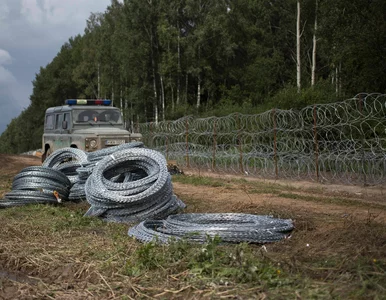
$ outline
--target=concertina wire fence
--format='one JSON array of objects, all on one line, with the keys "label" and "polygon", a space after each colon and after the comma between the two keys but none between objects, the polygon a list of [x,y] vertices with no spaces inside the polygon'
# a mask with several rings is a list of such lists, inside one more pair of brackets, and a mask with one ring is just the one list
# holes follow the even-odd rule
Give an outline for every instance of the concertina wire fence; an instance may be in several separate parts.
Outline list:
[{"label": "concertina wire fence", "polygon": [[137,130],[142,133],[145,145],[164,154],[168,160],[175,160],[180,167],[220,173],[231,173],[270,179],[278,179],[282,178],[317,181],[323,183],[335,183],[369,185],[380,185],[386,183],[386,94],[367,94],[363,93],[345,101],[327,104],[318,104],[307,106],[299,111],[291,110],[272,109],[261,114],[247,115],[236,113],[223,117],[196,118],[189,116],[173,121],[154,122],[138,124]]}]

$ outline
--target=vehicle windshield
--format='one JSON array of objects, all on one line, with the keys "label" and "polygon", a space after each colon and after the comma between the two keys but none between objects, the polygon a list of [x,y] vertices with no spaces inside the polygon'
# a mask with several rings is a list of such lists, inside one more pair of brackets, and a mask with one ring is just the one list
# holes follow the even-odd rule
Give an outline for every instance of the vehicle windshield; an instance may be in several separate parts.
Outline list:
[{"label": "vehicle windshield", "polygon": [[119,110],[119,109],[114,110],[108,109],[109,110],[101,109],[88,109],[80,110],[82,109],[78,109],[73,111],[73,122],[77,124],[88,123],[101,123],[118,124],[122,124],[121,114]]}]

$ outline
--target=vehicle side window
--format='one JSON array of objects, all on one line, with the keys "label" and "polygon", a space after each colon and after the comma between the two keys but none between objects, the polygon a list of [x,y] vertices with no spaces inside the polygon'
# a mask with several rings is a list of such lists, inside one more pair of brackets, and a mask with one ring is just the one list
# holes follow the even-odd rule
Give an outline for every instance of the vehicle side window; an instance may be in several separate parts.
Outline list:
[{"label": "vehicle side window", "polygon": [[56,114],[55,125],[55,129],[60,129],[62,128],[62,124],[63,116],[62,114]]},{"label": "vehicle side window", "polygon": [[63,122],[64,121],[65,121],[69,122],[70,120],[70,114],[69,113],[65,113],[64,116]]},{"label": "vehicle side window", "polygon": [[50,114],[52,115],[46,115],[45,125],[45,129],[53,129],[54,127],[54,115]]}]

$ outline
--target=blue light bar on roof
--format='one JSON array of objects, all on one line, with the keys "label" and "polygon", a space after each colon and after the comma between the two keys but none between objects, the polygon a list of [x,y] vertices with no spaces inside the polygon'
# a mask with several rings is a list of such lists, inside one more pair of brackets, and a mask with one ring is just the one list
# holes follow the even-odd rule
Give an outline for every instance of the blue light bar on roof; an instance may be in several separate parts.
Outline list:
[{"label": "blue light bar on roof", "polygon": [[76,105],[77,104],[77,100],[75,99],[67,99],[65,102],[66,105]]},{"label": "blue light bar on roof", "polygon": [[112,103],[112,101],[108,99],[68,99],[64,101],[66,105],[99,105],[110,106]]}]

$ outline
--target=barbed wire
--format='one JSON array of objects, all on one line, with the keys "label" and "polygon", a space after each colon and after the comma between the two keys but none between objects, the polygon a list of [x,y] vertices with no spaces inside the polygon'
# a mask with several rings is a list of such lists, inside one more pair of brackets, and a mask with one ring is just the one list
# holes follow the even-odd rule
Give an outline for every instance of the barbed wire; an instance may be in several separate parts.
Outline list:
[{"label": "barbed wire", "polygon": [[350,99],[337,103],[311,105],[299,110],[289,110],[273,109],[260,114],[248,115],[236,113],[223,117],[196,118],[189,116],[173,121],[143,123],[138,125],[146,146],[154,149],[164,154],[168,160],[176,160],[181,167],[228,173],[239,173],[264,178],[285,178],[333,183],[372,185],[378,185],[386,182],[386,95],[375,93],[370,94],[362,93]]}]

